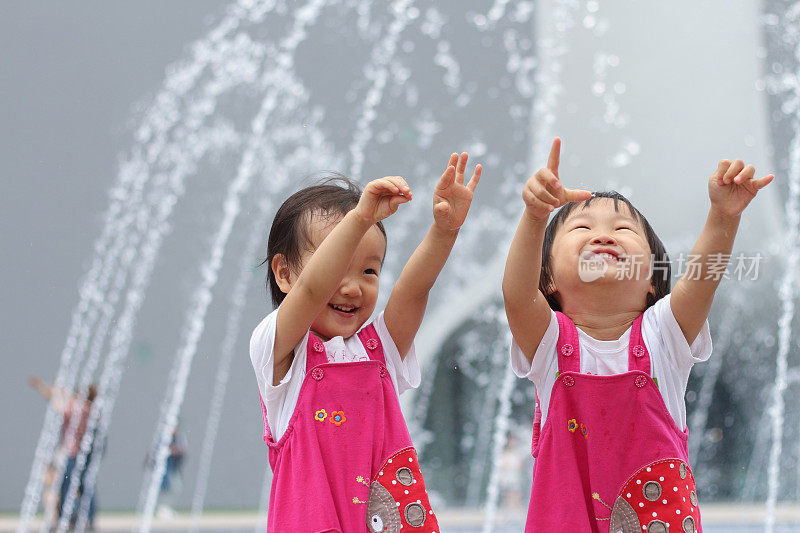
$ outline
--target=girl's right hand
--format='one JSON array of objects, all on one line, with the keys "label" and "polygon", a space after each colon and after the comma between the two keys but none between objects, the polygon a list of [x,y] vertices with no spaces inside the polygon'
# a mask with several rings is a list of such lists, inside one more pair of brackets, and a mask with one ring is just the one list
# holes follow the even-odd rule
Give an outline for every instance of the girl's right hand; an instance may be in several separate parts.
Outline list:
[{"label": "girl's right hand", "polygon": [[395,213],[399,205],[410,201],[412,196],[410,188],[403,178],[399,176],[388,176],[369,182],[365,187],[355,211],[362,219],[372,224],[382,220]]},{"label": "girl's right hand", "polygon": [[526,205],[526,210],[531,217],[538,220],[546,220],[552,211],[568,202],[581,201],[591,198],[591,192],[584,190],[574,190],[564,188],[559,180],[558,172],[561,142],[560,138],[555,138],[550,153],[547,166],[536,172],[526,183],[523,190],[523,199]]}]

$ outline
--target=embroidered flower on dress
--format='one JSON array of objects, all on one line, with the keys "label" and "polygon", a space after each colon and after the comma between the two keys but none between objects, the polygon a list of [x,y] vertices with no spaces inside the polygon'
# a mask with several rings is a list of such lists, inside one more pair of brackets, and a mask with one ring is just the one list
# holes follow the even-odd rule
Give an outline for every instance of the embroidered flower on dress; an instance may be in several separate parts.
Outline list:
[{"label": "embroidered flower on dress", "polygon": [[331,413],[330,418],[331,423],[338,427],[346,421],[346,418],[343,411],[335,411]]},{"label": "embroidered flower on dress", "polygon": [[327,413],[325,409],[321,409],[315,412],[315,420],[319,421],[321,422],[325,420],[327,416]]},{"label": "embroidered flower on dress", "polygon": [[569,431],[574,433],[576,430],[578,426],[576,419],[572,419],[568,421],[568,429]]},{"label": "embroidered flower on dress", "polygon": [[580,431],[587,440],[588,438],[588,427],[581,423],[580,426]]}]

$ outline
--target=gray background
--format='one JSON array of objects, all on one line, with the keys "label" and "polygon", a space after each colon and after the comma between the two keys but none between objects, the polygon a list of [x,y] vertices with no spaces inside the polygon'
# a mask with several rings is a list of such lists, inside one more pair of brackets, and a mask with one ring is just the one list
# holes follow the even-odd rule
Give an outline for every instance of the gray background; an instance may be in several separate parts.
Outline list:
[{"label": "gray background", "polygon": [[[53,380],[82,275],[86,271],[120,161],[132,145],[131,131],[163,81],[166,67],[187,56],[187,45],[204,35],[223,12],[224,2],[0,3],[0,314],[0,428],[0,510],[18,510],[46,404],[24,381],[32,373]],[[704,182],[720,157],[741,157],[755,164],[760,175],[773,170],[765,98],[754,86],[761,69],[758,1],[718,1],[659,3],[640,0],[622,4],[601,2],[601,14],[613,22],[601,45],[621,57],[619,66],[608,73],[608,85],[623,81],[628,89],[615,97],[631,121],[622,132],[601,122],[603,102],[591,93],[593,56],[599,41],[580,24],[586,3],[582,1],[578,24],[567,32],[570,49],[563,73],[564,87],[552,132],[565,138],[561,172],[577,187],[600,189],[611,184],[625,188],[665,241],[690,245],[704,221],[707,205]],[[198,277],[196,267],[205,256],[225,185],[235,170],[194,180],[200,183],[180,206],[174,229],[164,246],[138,322],[114,417],[98,489],[101,509],[133,507],[140,486],[142,471],[191,291]],[[503,85],[503,60],[491,54],[501,47],[498,36],[479,47],[469,32],[452,31],[453,54],[461,61],[463,82],[503,87],[499,101],[476,93],[466,110],[453,110],[448,92],[439,90],[441,71],[413,66],[417,84],[442,100],[440,120],[445,130],[428,153],[396,141],[392,150],[369,146],[363,176],[397,173],[416,180],[423,206],[439,163],[449,152],[489,144],[485,177],[474,209],[503,222],[516,218],[519,182],[544,161],[529,161],[530,131],[509,131],[519,126],[501,113],[512,104],[527,106],[530,101],[513,95],[513,82]],[[261,440],[255,382],[245,348],[249,332],[269,308],[261,286],[263,271],[254,273],[218,442],[208,502],[211,507],[256,507],[267,453]],[[340,96],[359,82],[358,60],[370,52],[344,36],[349,31],[331,7],[297,56],[297,74],[312,91],[312,102],[326,107],[331,124],[322,124],[337,153],[346,153],[353,126],[354,103],[341,104]],[[207,337],[197,355],[182,415],[182,428],[191,448],[182,505],[189,501],[226,309],[215,305],[206,319]],[[500,264],[492,254],[502,246],[501,231],[483,234],[477,231],[461,238],[443,278],[476,280],[446,301],[480,303],[472,291],[499,287],[499,272],[477,267]],[[778,186],[750,208],[738,249],[752,251],[763,245],[762,232],[780,225]],[[387,223],[393,255],[408,255],[422,227],[429,220],[410,208]],[[433,306],[417,343],[421,361],[430,360],[447,331],[442,325],[452,308],[469,309],[469,305]],[[413,115],[389,98],[402,99],[392,85],[375,126],[376,132]],[[458,29],[472,10],[487,11],[490,2],[439,2]],[[608,163],[627,137],[639,142],[640,151],[631,164],[617,169]],[[215,292],[221,302],[233,283],[233,274],[223,275]],[[245,237],[246,221],[232,235],[233,258]],[[424,39],[413,35],[419,56],[435,54]],[[530,31],[547,31],[546,8],[536,25],[529,23]],[[414,222],[413,234],[397,244],[391,239]],[[355,70],[338,67],[350,56],[357,56]],[[241,218],[248,221],[254,208],[247,204]]]},{"label": "gray background", "polygon": [[[0,509],[19,509],[46,403],[25,381],[33,373],[50,382],[54,378],[80,280],[87,268],[93,242],[101,230],[102,216],[108,204],[107,191],[115,181],[119,157],[130,146],[131,113],[161,86],[166,66],[185,55],[187,46],[207,30],[210,23],[224,11],[225,1],[196,0],[168,2],[0,2],[0,303],[0,353],[2,357],[0,415]],[[131,467],[121,476],[138,489],[145,450],[122,461]],[[147,442],[155,429],[152,421],[142,427]],[[109,455],[123,443],[110,438]],[[162,396],[158,387],[150,393]]]}]

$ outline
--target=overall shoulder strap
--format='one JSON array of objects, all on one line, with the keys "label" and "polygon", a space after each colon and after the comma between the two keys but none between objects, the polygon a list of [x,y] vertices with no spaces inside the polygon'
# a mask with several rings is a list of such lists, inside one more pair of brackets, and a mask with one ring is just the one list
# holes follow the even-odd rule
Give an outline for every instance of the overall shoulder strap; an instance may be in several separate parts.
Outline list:
[{"label": "overall shoulder strap", "polygon": [[651,365],[649,353],[643,340],[641,328],[643,319],[643,313],[634,322],[631,328],[631,332],[629,342],[629,371],[639,370],[649,375],[651,374]]},{"label": "overall shoulder strap", "polygon": [[572,320],[564,314],[560,312],[556,312],[559,325],[559,336],[556,348],[558,360],[558,369],[560,374],[566,372],[580,372],[580,353],[577,329]]},{"label": "overall shoulder strap", "polygon": [[320,364],[327,363],[328,361],[326,351],[323,342],[312,333],[309,331],[307,346],[306,366],[305,371],[307,375],[310,372],[312,368]]},{"label": "overall shoulder strap", "polygon": [[374,326],[371,322],[369,325],[361,329],[358,333],[359,340],[365,348],[370,360],[378,361],[385,364],[385,358],[381,342],[378,334]]}]

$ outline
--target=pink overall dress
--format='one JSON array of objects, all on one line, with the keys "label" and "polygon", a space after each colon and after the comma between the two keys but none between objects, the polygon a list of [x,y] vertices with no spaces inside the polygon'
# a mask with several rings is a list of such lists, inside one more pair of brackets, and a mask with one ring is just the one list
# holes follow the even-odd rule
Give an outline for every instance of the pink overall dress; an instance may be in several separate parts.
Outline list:
[{"label": "pink overall dress", "polygon": [[694,478],[688,464],[687,431],[679,430],[667,409],[651,373],[650,357],[641,335],[642,315],[633,322],[630,336],[628,373],[613,375],[590,375],[580,373],[580,350],[576,326],[565,314],[557,313],[560,332],[557,344],[558,374],[552,390],[548,413],[544,426],[540,428],[541,412],[537,401],[534,423],[533,455],[536,459],[526,532],[694,533],[702,531]]},{"label": "pink overall dress", "polygon": [[329,364],[323,343],[313,335],[309,334],[305,380],[302,385],[297,405],[284,435],[276,442],[272,439],[263,402],[264,438],[269,447],[269,461],[273,472],[267,531],[276,533],[359,532],[439,532],[438,524],[431,508],[417,459],[385,361],[382,346],[374,326],[370,324],[357,333],[369,356],[368,361]]}]

